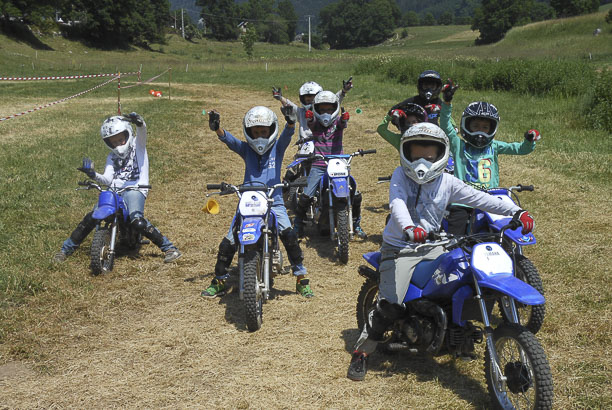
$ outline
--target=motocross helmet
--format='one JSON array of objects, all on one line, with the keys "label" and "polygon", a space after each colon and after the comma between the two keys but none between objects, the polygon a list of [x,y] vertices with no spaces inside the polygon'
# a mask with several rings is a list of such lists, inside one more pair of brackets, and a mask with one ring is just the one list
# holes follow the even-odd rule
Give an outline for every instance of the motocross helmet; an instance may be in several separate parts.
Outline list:
[{"label": "motocross helmet", "polygon": [[[449,154],[449,140],[444,131],[436,125],[431,123],[424,122],[413,125],[403,135],[400,141],[400,163],[406,176],[414,181],[418,184],[423,184],[433,180],[442,174],[448,162]],[[412,161],[411,154],[411,144],[420,145],[433,145],[438,147],[438,151],[437,156],[433,162],[428,161],[423,158]]]},{"label": "motocross helmet", "polygon": [[[431,70],[426,70],[419,75],[417,84],[417,88],[420,96],[429,102],[431,100],[437,98],[442,88],[442,80],[440,75],[437,71]],[[436,84],[435,88],[424,88],[424,83],[430,81],[435,82]]]},{"label": "motocross helmet", "polygon": [[305,99],[304,101],[304,96],[309,95],[315,95],[324,90],[318,83],[311,81],[305,83],[300,87],[299,92],[299,98],[302,105],[305,109],[311,109],[312,104],[306,104]]},{"label": "motocross helmet", "polygon": [[428,120],[428,115],[424,108],[421,106],[417,104],[411,103],[407,103],[404,108],[404,111],[407,116],[409,115],[413,115],[417,117],[419,123],[420,122],[427,122]]},{"label": "motocross helmet", "polygon": [[[257,106],[250,109],[245,115],[243,122],[243,132],[249,145],[257,154],[262,155],[268,151],[275,143],[278,136],[278,120],[276,115],[273,111],[266,107],[261,106]],[[271,128],[268,138],[254,138],[252,135],[251,128],[255,126],[263,126]]]},{"label": "motocross helmet", "polygon": [[[492,142],[496,133],[500,119],[497,108],[492,104],[484,102],[472,102],[467,106],[462,115],[460,127],[461,129],[461,134],[467,143],[477,148],[484,148]],[[490,131],[487,133],[480,131],[471,132],[470,123],[474,118],[488,119],[491,123]]]},{"label": "motocross helmet", "polygon": [[[101,127],[100,133],[102,138],[105,143],[114,154],[123,159],[127,157],[132,147],[134,139],[133,130],[131,124],[121,116],[111,116],[104,121]],[[114,146],[109,142],[109,138],[122,133],[126,133],[126,142],[121,145]]]},{"label": "motocross helmet", "polygon": [[[327,127],[331,125],[338,116],[340,112],[340,108],[337,95],[330,91],[320,91],[315,97],[313,104],[314,109],[313,110],[314,116],[323,127]],[[334,105],[334,109],[333,113],[321,113],[320,108],[322,104],[330,104]]]}]

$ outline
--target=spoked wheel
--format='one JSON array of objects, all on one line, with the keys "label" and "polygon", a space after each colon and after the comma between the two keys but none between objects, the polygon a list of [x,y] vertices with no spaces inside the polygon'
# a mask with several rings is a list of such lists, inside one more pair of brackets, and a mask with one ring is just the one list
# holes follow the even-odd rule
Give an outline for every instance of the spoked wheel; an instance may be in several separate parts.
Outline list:
[{"label": "spoked wheel", "polygon": [[359,292],[357,300],[356,312],[357,326],[361,331],[366,324],[371,310],[374,309],[376,303],[379,290],[377,282],[371,279],[366,279]]},{"label": "spoked wheel", "polygon": [[260,329],[263,321],[263,295],[261,291],[260,284],[263,280],[263,276],[260,251],[254,249],[249,249],[245,255],[244,260],[244,299],[246,314],[246,323],[248,330],[252,332]]},{"label": "spoked wheel", "polygon": [[348,263],[349,257],[349,240],[350,236],[349,217],[348,211],[345,209],[337,211],[336,216],[337,230],[338,252],[340,262],[345,264]]},{"label": "spoked wheel", "polygon": [[[506,323],[495,329],[493,336],[495,348],[499,361],[496,367],[487,346],[485,357],[485,375],[490,396],[494,407],[502,409],[514,408],[519,409],[552,409],[553,397],[553,385],[550,367],[543,349],[535,336],[524,327],[516,324]],[[501,374],[495,370],[500,369]]]},{"label": "spoked wheel", "polygon": [[[543,323],[545,315],[545,304],[541,305],[526,305],[515,302],[521,324],[534,334],[539,331]],[[533,287],[544,296],[544,291],[542,281],[539,273],[536,267],[529,259],[522,255],[516,255],[516,265],[515,274],[517,278],[525,282]],[[505,321],[511,322],[512,314],[507,299],[500,300],[500,310]]]},{"label": "spoked wheel", "polygon": [[95,231],[91,246],[90,257],[90,267],[93,275],[98,275],[102,273],[106,273],[112,271],[114,264],[114,254],[111,254],[110,250],[111,234],[111,226],[106,226],[104,227],[100,227]]}]

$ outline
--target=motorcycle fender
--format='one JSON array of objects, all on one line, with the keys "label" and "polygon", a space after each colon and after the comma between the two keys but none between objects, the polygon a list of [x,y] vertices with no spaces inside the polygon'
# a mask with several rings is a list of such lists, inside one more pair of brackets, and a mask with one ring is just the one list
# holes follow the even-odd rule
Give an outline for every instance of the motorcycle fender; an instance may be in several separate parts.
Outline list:
[{"label": "motorcycle fender", "polygon": [[507,295],[519,302],[526,305],[540,305],[545,303],[545,298],[536,289],[512,275],[496,275],[479,278],[478,282],[481,287],[492,289],[499,292]]},{"label": "motorcycle fender", "polygon": [[347,178],[331,178],[332,191],[335,197],[340,198],[345,198],[350,196],[350,190]]},{"label": "motorcycle fender", "polygon": [[[507,229],[504,233],[506,237],[507,237],[520,246],[536,244],[536,240],[533,234],[531,233],[524,235],[521,233],[522,227],[520,227],[513,230]],[[494,231],[498,232],[511,221],[511,218],[504,218],[493,221],[489,220],[490,225]]]},{"label": "motorcycle fender", "polygon": [[302,162],[306,160],[306,158],[298,158],[291,162],[286,168],[288,169],[293,168],[300,164]]},{"label": "motorcycle fender", "polygon": [[94,211],[92,215],[93,218],[97,220],[103,220],[112,215],[116,212],[116,210],[114,206],[107,205],[104,205],[97,207]]},{"label": "motorcycle fender", "polygon": [[381,259],[381,253],[380,251],[376,251],[374,252],[369,252],[362,255],[363,258],[378,271],[379,267]]},{"label": "motorcycle fender", "polygon": [[245,246],[257,243],[261,235],[262,228],[264,224],[264,220],[261,218],[247,218],[242,219],[242,225],[238,233],[238,239],[241,245]]}]

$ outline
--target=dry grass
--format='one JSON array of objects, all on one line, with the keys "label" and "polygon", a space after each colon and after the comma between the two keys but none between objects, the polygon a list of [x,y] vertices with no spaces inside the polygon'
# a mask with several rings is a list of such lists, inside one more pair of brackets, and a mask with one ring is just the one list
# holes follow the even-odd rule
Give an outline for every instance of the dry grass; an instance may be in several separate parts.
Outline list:
[{"label": "dry grass", "polygon": [[[181,126],[165,138],[151,139],[149,151],[160,159],[165,153],[191,171],[166,184],[156,183],[147,204],[147,214],[185,253],[176,265],[163,265],[159,250],[147,245],[137,259],[120,258],[112,274],[92,279],[87,270],[87,246],[60,268],[49,272],[49,280],[59,291],[40,294],[15,311],[15,330],[0,348],[0,382],[0,408],[108,408],[113,407],[180,408],[481,408],[489,406],[481,360],[466,363],[443,357],[435,360],[405,356],[373,356],[367,380],[358,384],[345,378],[352,346],[358,334],[354,314],[356,295],[363,281],[356,272],[361,253],[377,249],[386,212],[382,208],[387,198],[387,185],[376,185],[376,176],[389,175],[399,162],[395,150],[373,132],[384,112],[384,107],[365,107],[362,115],[353,114],[358,104],[347,100],[352,116],[345,138],[346,150],[377,148],[378,154],[355,159],[353,172],[364,195],[363,225],[371,239],[351,242],[351,259],[346,267],[336,263],[328,240],[315,237],[301,242],[316,296],[308,301],[295,294],[294,278],[286,276],[277,279],[275,297],[264,306],[264,326],[257,333],[246,332],[243,312],[236,292],[217,300],[203,300],[198,294],[211,280],[217,246],[228,228],[237,199],[223,196],[219,216],[202,214],[205,183],[242,181],[243,162],[213,135],[201,115],[180,109],[182,101],[200,100],[202,108],[216,108],[222,113],[222,126],[240,138],[242,114],[252,105],[265,104],[280,112],[268,95],[219,86],[185,85],[171,104]],[[609,272],[610,197],[601,199],[600,187],[587,183],[561,188],[569,182],[550,172],[536,151],[530,161],[520,157],[504,158],[502,183],[533,182],[538,191],[524,196],[524,205],[536,215],[538,245],[527,251],[543,274],[548,300],[547,319],[539,335],[553,368],[557,408],[612,406],[609,381],[610,365],[610,292],[605,279]],[[295,152],[290,148],[286,160]]]}]

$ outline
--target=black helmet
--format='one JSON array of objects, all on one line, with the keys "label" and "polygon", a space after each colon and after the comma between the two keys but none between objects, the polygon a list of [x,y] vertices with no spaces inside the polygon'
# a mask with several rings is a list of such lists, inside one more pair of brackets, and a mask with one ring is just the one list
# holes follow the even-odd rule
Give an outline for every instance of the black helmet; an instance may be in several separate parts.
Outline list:
[{"label": "black helmet", "polygon": [[[483,148],[491,143],[496,133],[500,119],[497,108],[492,104],[485,102],[472,102],[467,106],[462,115],[460,127],[461,127],[461,133],[466,142],[478,148]],[[470,121],[475,118],[480,118],[489,120],[491,124],[490,132],[486,133],[481,131],[472,132],[470,129]]]},{"label": "black helmet", "polygon": [[423,107],[417,104],[411,103],[407,103],[405,106],[403,111],[404,111],[406,115],[414,115],[418,118],[419,122],[426,122],[428,121],[428,117],[427,113]]},{"label": "black helmet", "polygon": [[[417,86],[418,91],[420,96],[427,101],[429,101],[436,98],[441,90],[442,86],[442,80],[440,75],[437,71],[431,70],[426,70],[419,75]],[[426,81],[433,81],[437,83],[435,89],[424,89],[422,84]]]}]

